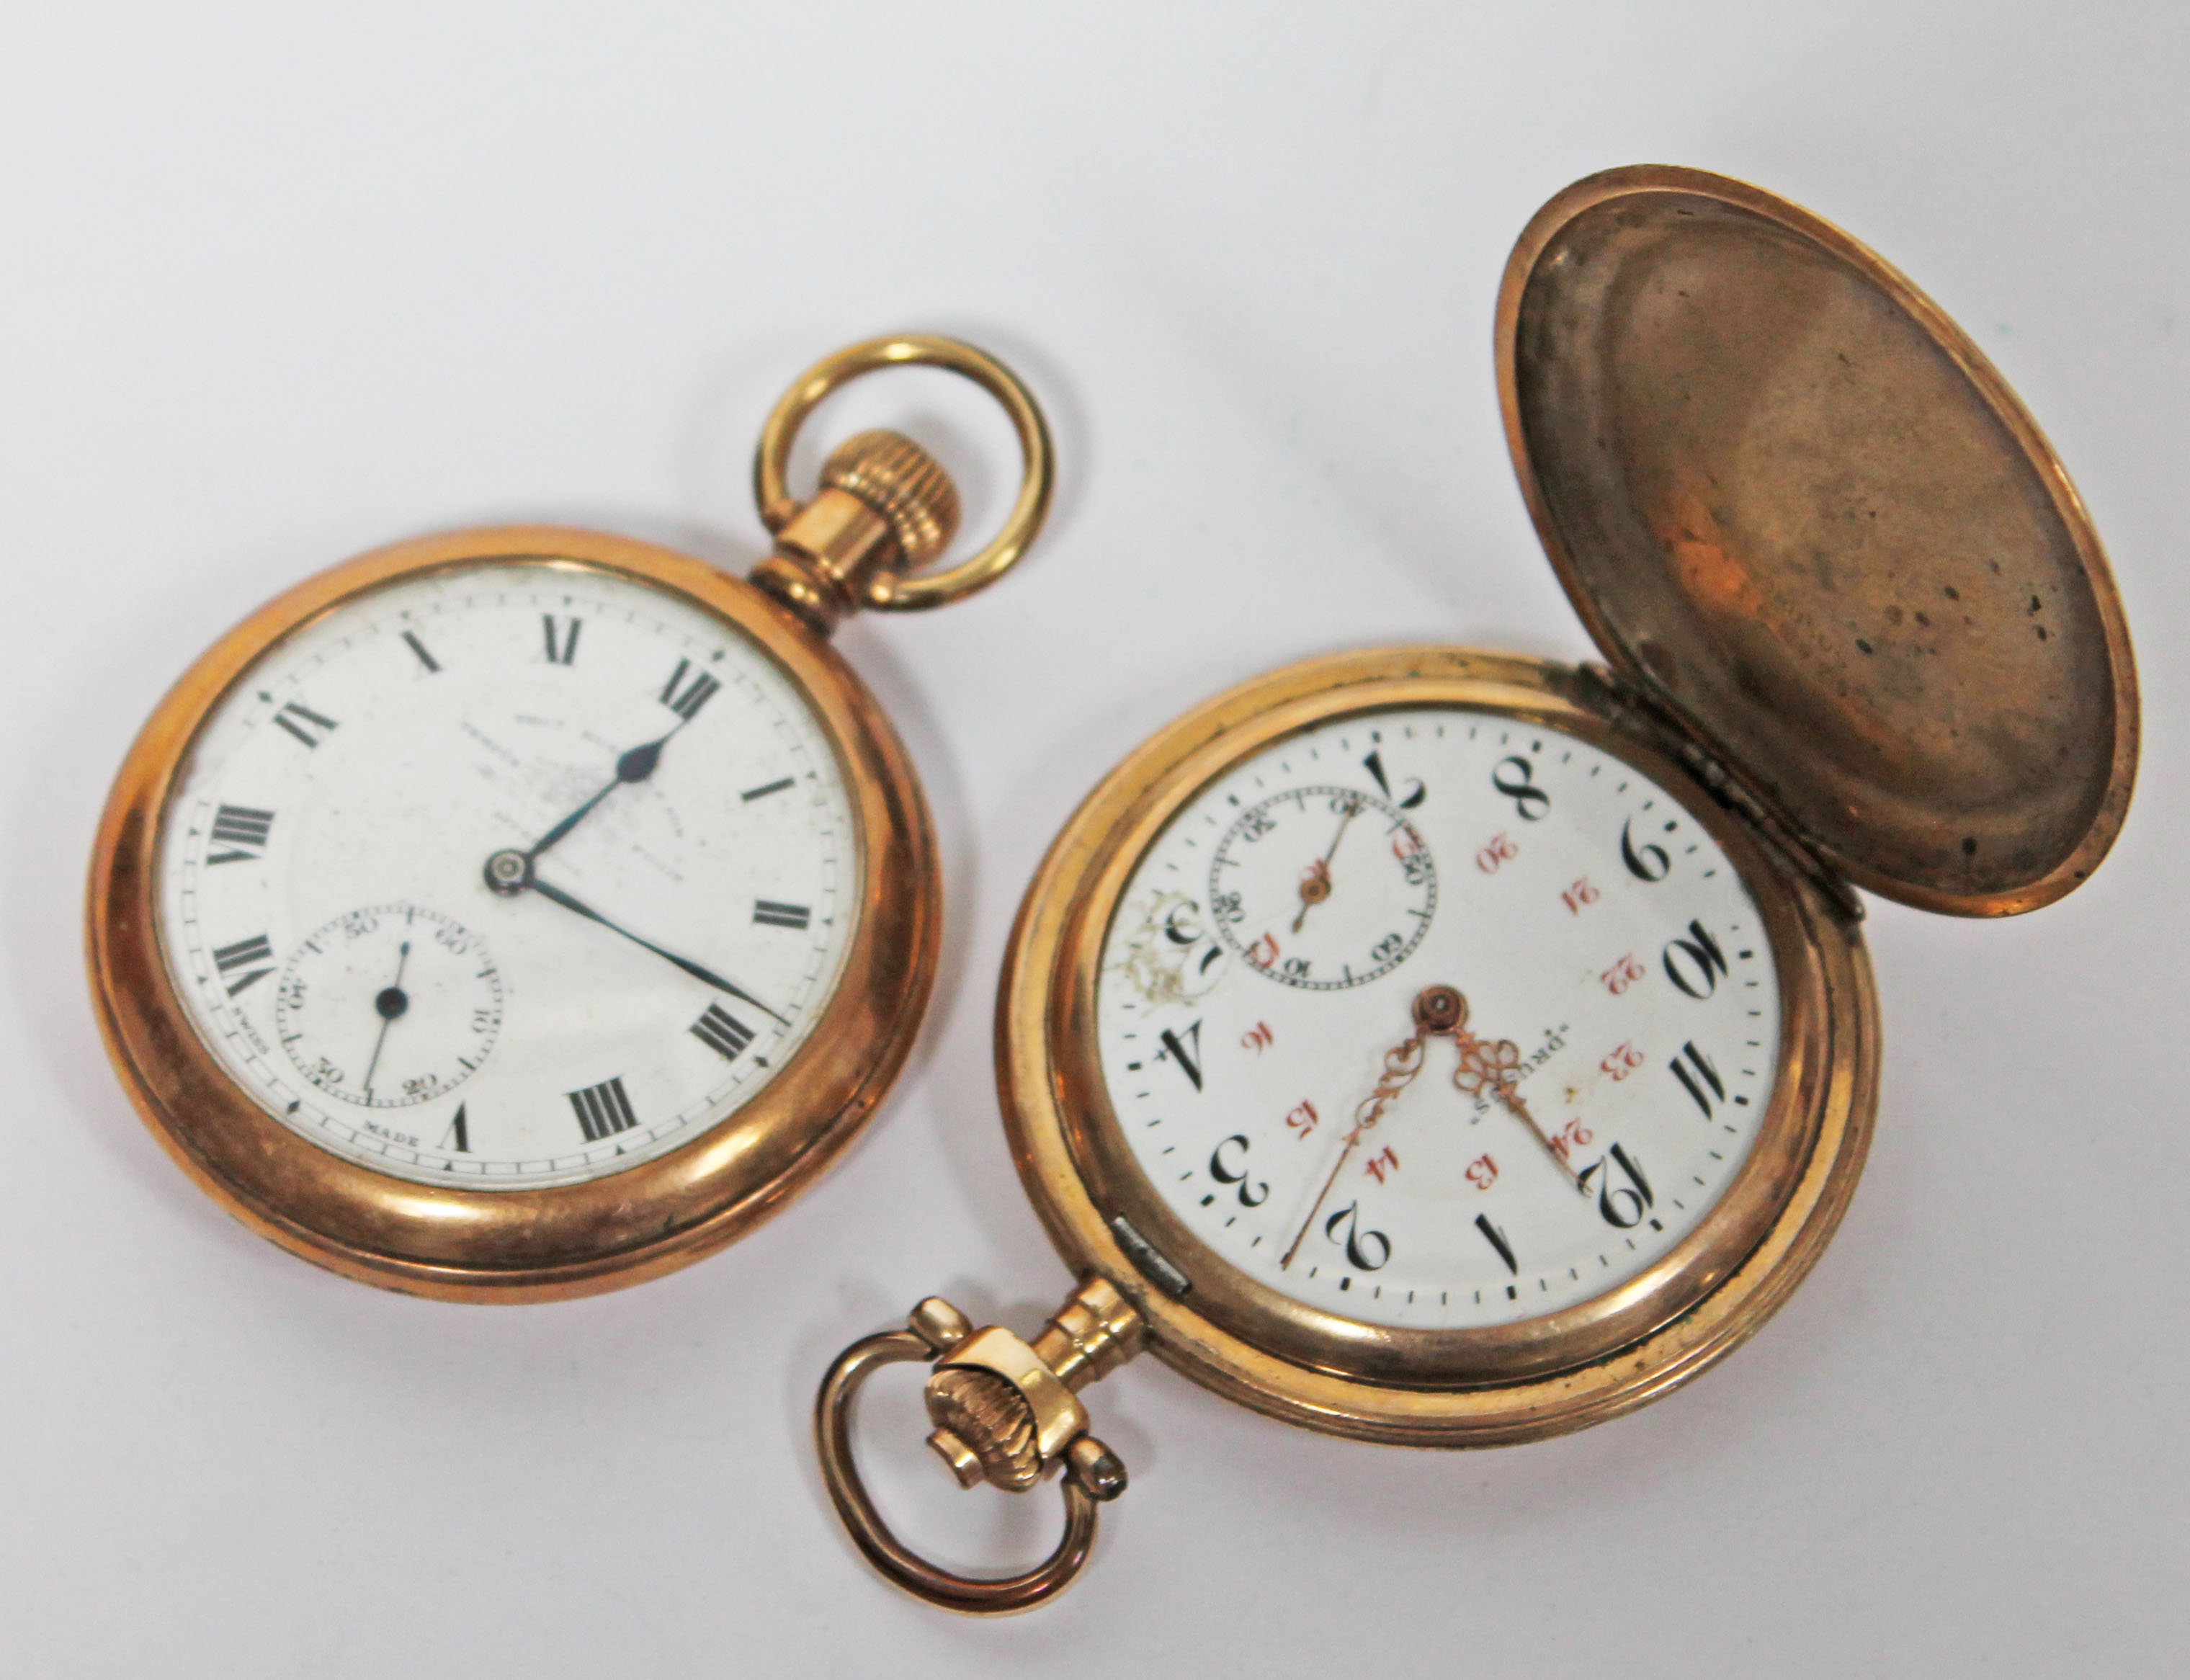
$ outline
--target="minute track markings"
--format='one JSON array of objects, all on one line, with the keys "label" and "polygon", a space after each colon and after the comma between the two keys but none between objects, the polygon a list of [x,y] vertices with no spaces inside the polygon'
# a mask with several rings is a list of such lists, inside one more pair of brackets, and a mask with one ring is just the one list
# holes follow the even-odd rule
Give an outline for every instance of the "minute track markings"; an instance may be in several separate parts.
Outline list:
[{"label": "minute track markings", "polygon": [[224,852],[209,853],[205,860],[210,866],[259,860],[267,844],[276,813],[270,810],[222,804],[218,809],[207,832],[209,842],[229,848]]},{"label": "minute track markings", "polygon": [[[321,820],[320,786],[335,771],[345,798],[386,803],[383,776],[399,755],[444,778],[457,756],[496,769],[501,802],[525,827],[570,809],[548,773],[570,778],[587,746],[607,753],[681,722],[699,692],[698,725],[750,746],[667,758],[661,790],[627,788],[539,868],[634,933],[652,934],[612,860],[627,835],[689,880],[695,841],[765,860],[766,902],[806,910],[805,928],[720,928],[721,947],[686,951],[673,922],[661,922],[662,944],[735,979],[794,1022],[774,1061],[784,1064],[804,1041],[815,998],[826,995],[858,918],[842,915],[843,880],[860,867],[844,850],[843,768],[826,748],[811,701],[734,633],[723,663],[709,663],[725,627],[674,601],[633,612],[623,580],[551,589],[527,586],[547,573],[520,561],[485,588],[481,572],[409,580],[352,599],[263,655],[235,695],[217,707],[170,802],[160,867],[171,965],[200,1037],[247,1094],[286,1126],[337,1155],[422,1182],[545,1185],[601,1175],[607,1142],[581,1156],[562,1095],[604,1076],[564,1064],[566,1050],[531,1056],[548,1095],[511,1102],[512,1049],[543,1047],[509,1039],[480,1074],[493,1088],[463,1093],[469,1149],[453,1149],[454,1095],[389,1123],[427,1014],[426,995],[403,978],[411,1009],[390,1028],[371,1086],[377,1132],[352,1127],[321,1095],[288,1113],[295,1077],[274,1018],[275,989],[303,934],[290,909],[316,922],[328,908],[423,890],[422,905],[462,913],[462,903],[408,874],[356,869],[387,848]],[[657,1154],[746,1100],[772,1076],[749,1048],[731,1068],[695,1042],[655,1069],[634,1021],[607,1040],[634,1047],[621,1075],[640,1129],[612,1138],[635,1156]],[[381,1023],[366,998],[356,1047],[332,1030],[323,1045],[357,1096]],[[781,779],[789,795],[740,833],[739,792]],[[690,1001],[655,1038],[663,1047],[700,1014],[708,992],[667,973],[650,984],[684,990]],[[727,995],[729,1008],[774,1042],[775,1024]],[[450,782],[449,823],[472,822],[463,786]],[[615,958],[571,968],[572,984],[623,966]],[[524,803],[508,752],[530,757]],[[400,792],[427,809],[440,778]],[[556,619],[555,653],[571,662],[549,666],[544,616]],[[643,907],[647,922],[682,910],[673,898]],[[465,1073],[461,1041],[448,1047],[446,1074]],[[682,656],[689,662],[668,702],[660,700]],[[530,960],[514,948],[497,952],[513,972]],[[256,962],[245,933],[267,941]],[[565,781],[571,804],[590,788]],[[341,935],[322,951],[341,962]]]},{"label": "minute track markings", "polygon": [[[1733,882],[1713,834],[1666,790],[1630,773],[1591,739],[1489,724],[1474,731],[1464,716],[1442,724],[1431,713],[1391,717],[1377,732],[1312,727],[1287,740],[1286,751],[1258,762],[1251,752],[1217,772],[1200,792],[1183,800],[1167,830],[1160,830],[1120,891],[1121,908],[1142,891],[1193,891],[1176,871],[1181,863],[1200,869],[1212,926],[1219,892],[1240,892],[1246,916],[1221,923],[1223,942],[1236,958],[1251,947],[1267,923],[1279,945],[1279,959],[1297,955],[1311,959],[1308,979],[1330,982],[1330,990],[1289,987],[1314,1014],[1295,1017],[1289,1054],[1308,1059],[1287,1064],[1281,1058],[1242,1059],[1232,1048],[1239,1024],[1275,1006],[1251,1001],[1258,981],[1224,979],[1210,992],[1195,991],[1182,1008],[1157,998],[1127,998],[1113,969],[1098,984],[1098,1016],[1109,1019],[1108,1066],[1117,1069],[1137,1056],[1115,1030],[1146,1019],[1145,1036],[1166,1028],[1181,1034],[1199,1016],[1209,1054],[1203,1065],[1205,1093],[1172,1087],[1166,1101],[1174,1110],[1194,1098],[1194,1129],[1208,1125],[1213,1136],[1237,1132],[1253,1138],[1255,1156],[1262,1157],[1288,1138],[1281,1121],[1292,1097],[1262,1088],[1262,1080],[1299,1081],[1324,1104],[1315,1070],[1329,1057],[1320,1043],[1350,1054],[1351,1018],[1308,997],[1334,998],[1344,973],[1359,979],[1367,967],[1350,939],[1325,952],[1288,937],[1302,905],[1291,877],[1324,854],[1330,835],[1306,834],[1302,859],[1267,868],[1255,860],[1302,823],[1303,812],[1323,823],[1316,791],[1278,771],[1281,761],[1321,781],[1329,779],[1373,801],[1387,793],[1412,792],[1401,772],[1426,777],[1433,797],[1413,819],[1441,865],[1455,854],[1469,858],[1498,826],[1508,826],[1523,854],[1506,872],[1522,884],[1502,899],[1482,900],[1473,869],[1439,883],[1456,909],[1441,909],[1421,950],[1472,964],[1522,961],[1527,973],[1539,963],[1579,962],[1597,953],[1587,949],[1568,957],[1569,939],[1615,938],[1647,967],[1650,980],[1619,1004],[1597,1001],[1625,1014],[1605,1014],[1583,994],[1563,1004],[1556,985],[1507,1026],[1501,999],[1497,1030],[1521,1041],[1529,1082],[1523,1086],[1550,1135],[1577,1115],[1598,1134],[1595,1144],[1575,1146],[1575,1168],[1601,1161],[1609,1141],[1619,1141],[1638,1166],[1648,1166],[1663,1219],[1643,1214],[1631,1249],[1624,1233],[1606,1232],[1597,1204],[1608,1168],[1600,1166],[1589,1181],[1588,1224],[1622,1240],[1602,1252],[1579,1229],[1553,1229],[1542,1217],[1558,1202],[1555,1189],[1540,1211],[1519,1163],[1479,1127],[1492,1123],[1483,1115],[1451,1113],[1449,1143],[1410,1144],[1404,1126],[1427,1125],[1408,1110],[1384,1127],[1374,1147],[1381,1150],[1387,1134],[1402,1164],[1395,1169],[1409,1198],[1394,1202],[1378,1183],[1360,1180],[1360,1162],[1350,1169],[1362,1195],[1356,1216],[1367,1228],[1388,1233],[1396,1251],[1388,1268],[1372,1279],[1342,1264],[1331,1268],[1328,1293],[1319,1275],[1303,1297],[1379,1325],[1463,1327],[1512,1323],[1592,1297],[1640,1267],[1648,1267],[1692,1232],[1700,1212],[1679,1207],[1669,1191],[1697,1172],[1711,1185],[1699,1207],[1737,1178],[1764,1101],[1750,1093],[1771,1078],[1775,1047],[1767,1040],[1756,1046],[1713,1023],[1737,1019],[1751,1036],[1768,1029],[1769,1002],[1742,997],[1741,986],[1726,983],[1729,968],[1742,984],[1756,974],[1760,992],[1773,990],[1748,899]],[[1204,1174],[1164,1196],[1230,1263],[1274,1282],[1276,1256],[1268,1243],[1257,1247],[1257,1221],[1227,1211],[1222,1195],[1205,1209],[1200,1198],[1215,1189]],[[1112,1076],[1117,1113],[1128,1124],[1119,1140],[1153,1162],[1170,1138],[1183,1146],[1156,1179],[1168,1184],[1194,1147],[1181,1124],[1150,1125],[1149,1104],[1130,1100],[1147,1081],[1121,1070]],[[1711,1123],[1669,1144],[1657,1129],[1674,1124],[1694,1100],[1667,1064],[1690,1039],[1715,1064],[1728,1092],[1722,1099],[1682,1057],[1716,1111]],[[1527,901],[1550,883],[1551,899],[1585,873],[1603,895],[1603,907],[1579,923],[1578,935],[1538,919]],[[1373,827],[1357,821],[1331,863],[1334,896],[1307,917],[1302,939],[1314,939],[1324,918],[1342,905],[1350,848],[1375,834],[1364,857],[1386,843],[1393,817],[1380,813]],[[1644,883],[1620,865],[1621,821],[1632,815],[1631,846],[1663,842],[1672,866],[1664,884]],[[1598,1084],[1597,1060],[1628,1036],[1661,1070],[1654,1075],[1638,1071],[1624,1085]],[[1514,1290],[1510,1300],[1486,1281],[1479,1303],[1470,1305],[1472,1286],[1446,1289],[1438,1268],[1464,1263],[1498,1273]],[[1458,1217],[1433,1240],[1421,1221],[1429,1215],[1421,1199],[1433,1183],[1457,1183],[1459,1200],[1448,1203],[1440,1187],[1431,1200]],[[1239,820],[1259,802],[1275,799],[1276,831],[1246,844]],[[1519,808],[1539,810],[1538,797],[1489,786],[1494,771],[1512,788],[1521,782],[1518,765],[1498,766],[1507,757],[1529,763],[1529,787],[1552,808],[1530,826]],[[1494,1189],[1460,1183],[1461,1167],[1487,1152],[1501,1171]],[[1516,1247],[1512,1270],[1473,1223],[1480,1211]],[[1319,1230],[1293,1262],[1289,1276],[1297,1282],[1313,1260],[1333,1257]],[[1273,1203],[1282,1203],[1293,1194],[1291,1180],[1277,1177],[1280,1156],[1272,1152],[1262,1164],[1273,1183]],[[1614,1180],[1615,1211],[1624,1222],[1633,1211],[1625,1174]],[[1344,1180],[1322,1217],[1346,1208],[1357,1192]],[[1404,917],[1391,905],[1393,925],[1411,934],[1422,919],[1418,904]],[[1185,842],[1229,825],[1225,843],[1205,842],[1199,855]],[[1549,1049],[1535,1035],[1569,1015],[1572,1019]],[[1346,1119],[1325,1107],[1318,1138],[1327,1138]],[[1228,973],[1251,965],[1266,979],[1283,977],[1258,961],[1229,965]],[[1563,1227],[1576,1196],[1570,1187],[1559,1214]],[[1523,1249],[1529,1251],[1531,1269],[1523,1274],[1517,1267]],[[1137,922],[1112,922],[1114,940]],[[1562,1102],[1559,1091],[1579,1085],[1582,1094]],[[1253,914],[1260,886],[1266,907],[1264,916]],[[1273,1012],[1283,1045],[1288,1024]],[[1268,908],[1273,889],[1283,917]],[[1670,943],[1674,976],[1663,966]],[[1487,1008],[1494,980],[1484,978]],[[1258,1070],[1252,1081],[1240,1077],[1250,1065]],[[1302,1207],[1314,1187],[1299,1192]],[[1605,1042],[1593,1041],[1609,1025]]]}]

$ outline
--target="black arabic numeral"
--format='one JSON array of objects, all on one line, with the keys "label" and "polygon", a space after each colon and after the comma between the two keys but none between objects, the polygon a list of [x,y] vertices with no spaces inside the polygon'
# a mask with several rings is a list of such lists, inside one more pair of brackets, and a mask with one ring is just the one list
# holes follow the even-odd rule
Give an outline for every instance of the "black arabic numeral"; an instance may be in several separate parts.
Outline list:
[{"label": "black arabic numeral", "polygon": [[1475,1222],[1476,1227],[1494,1248],[1506,1266],[1510,1274],[1518,1276],[1518,1265],[1514,1251],[1504,1231],[1490,1221],[1486,1214],[1478,1214]]},{"label": "black arabic numeral", "polygon": [[1172,1059],[1198,1093],[1203,1089],[1203,1073],[1200,1056],[1200,1036],[1202,1022],[1198,1019],[1182,1035],[1172,1029],[1165,1029],[1160,1036],[1165,1048],[1157,1053],[1155,1059]]},{"label": "black arabic numeral", "polygon": [[[1269,1186],[1266,1181],[1256,1181],[1251,1187],[1245,1161],[1251,1141],[1243,1134],[1235,1134],[1222,1141],[1212,1152],[1209,1166],[1210,1175],[1221,1184],[1237,1186],[1237,1198],[1241,1206],[1251,1208],[1260,1206],[1269,1195]],[[1235,1170],[1228,1170],[1224,1158],[1226,1149],[1234,1145],[1239,1148],[1239,1163]]]},{"label": "black arabic numeral", "polygon": [[1603,1217],[1616,1229],[1627,1229],[1639,1224],[1648,1209],[1654,1205],[1654,1196],[1640,1168],[1619,1144],[1614,1144],[1607,1155],[1582,1171],[1577,1177],[1586,1193],[1593,1177],[1609,1164],[1616,1165],[1629,1182],[1616,1186],[1608,1170],[1598,1185],[1598,1209]]},{"label": "black arabic numeral", "polygon": [[1682,1053],[1670,1064],[1672,1071],[1708,1121],[1714,1112],[1711,1093],[1724,1101],[1727,1089],[1711,1059],[1690,1040],[1684,1044]]},{"label": "black arabic numeral", "polygon": [[1626,867],[1635,877],[1647,883],[1654,883],[1664,880],[1671,871],[1671,861],[1669,854],[1661,846],[1647,843],[1637,849],[1631,839],[1631,818],[1623,824],[1620,845],[1622,859]]},{"label": "black arabic numeral", "polygon": [[[1392,797],[1393,791],[1382,763],[1380,750],[1374,750],[1362,760],[1387,797]],[[1426,785],[1418,779],[1409,777],[1405,784],[1410,790],[1397,800],[1399,809],[1410,810],[1421,807],[1427,797]]]},{"label": "black arabic numeral", "polygon": [[1382,1269],[1389,1260],[1393,1248],[1387,1237],[1382,1232],[1360,1229],[1357,1220],[1358,1201],[1332,1215],[1325,1223],[1325,1236],[1333,1242],[1339,1242],[1339,1228],[1342,1223],[1347,1228],[1343,1246],[1348,1262],[1359,1270],[1368,1272]]},{"label": "black arabic numeral", "polygon": [[[1705,1000],[1714,995],[1717,979],[1729,973],[1727,960],[1715,939],[1697,919],[1690,921],[1687,938],[1677,938],[1665,946],[1662,959],[1664,970],[1673,985],[1693,999]],[[1677,964],[1677,956],[1686,960]]]},{"label": "black arabic numeral", "polygon": [[1518,816],[1526,821],[1541,820],[1548,813],[1552,802],[1548,793],[1534,784],[1532,761],[1515,754],[1501,760],[1493,770],[1492,781],[1495,791],[1514,801]]}]

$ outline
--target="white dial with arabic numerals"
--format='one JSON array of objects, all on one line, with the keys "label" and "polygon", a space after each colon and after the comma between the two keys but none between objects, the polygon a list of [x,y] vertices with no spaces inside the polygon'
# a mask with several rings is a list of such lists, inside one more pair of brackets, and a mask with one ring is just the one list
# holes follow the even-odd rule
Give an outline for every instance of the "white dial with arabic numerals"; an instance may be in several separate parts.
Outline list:
[{"label": "white dial with arabic numerals", "polygon": [[[1695,1230],[1735,1178],[1767,1110],[1778,1062],[1781,1004],[1773,959],[1756,900],[1708,830],[1681,802],[1619,758],[1558,730],[1469,707],[1420,707],[1346,717],[1289,735],[1207,783],[1171,820],[1137,865],[1107,935],[1097,1007],[1099,1056],[1114,1115],[1155,1194],[1217,1254],[1257,1281],[1317,1308],[1371,1324],[1429,1330],[1494,1327],[1575,1306],[1634,1278]],[[1416,1002],[1435,988],[1457,990],[1467,1013],[1460,1031],[1416,1036]]]},{"label": "white dial with arabic numerals", "polygon": [[499,560],[401,579],[346,602],[268,652],[207,718],[167,810],[161,857],[161,931],[170,973],[198,1031],[235,1081],[269,1114],[332,1153],[406,1179],[482,1189],[532,1189],[602,1178],[689,1141],[757,1095],[797,1049],[836,984],[857,918],[856,829],[837,758],[818,720],[790,679],[743,633],[673,592],[597,568]]}]

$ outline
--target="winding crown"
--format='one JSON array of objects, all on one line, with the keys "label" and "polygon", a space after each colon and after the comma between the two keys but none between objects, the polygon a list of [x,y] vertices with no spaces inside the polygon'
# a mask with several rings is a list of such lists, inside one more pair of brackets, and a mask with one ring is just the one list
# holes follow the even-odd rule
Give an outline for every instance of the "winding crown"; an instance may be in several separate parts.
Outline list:
[{"label": "winding crown", "polygon": [[752,580],[793,610],[817,633],[827,636],[845,615],[872,599],[871,592],[882,575],[917,569],[940,555],[956,533],[961,510],[957,493],[945,470],[920,446],[893,431],[876,430],[857,434],[837,447],[823,467],[820,489],[811,502],[795,510],[777,532],[775,552],[752,574]]},{"label": "winding crown", "polygon": [[899,567],[916,570],[939,556],[956,533],[962,508],[955,485],[945,469],[922,446],[898,433],[873,429],[848,439],[830,455],[821,471],[821,484],[855,497],[889,525],[901,553]]}]

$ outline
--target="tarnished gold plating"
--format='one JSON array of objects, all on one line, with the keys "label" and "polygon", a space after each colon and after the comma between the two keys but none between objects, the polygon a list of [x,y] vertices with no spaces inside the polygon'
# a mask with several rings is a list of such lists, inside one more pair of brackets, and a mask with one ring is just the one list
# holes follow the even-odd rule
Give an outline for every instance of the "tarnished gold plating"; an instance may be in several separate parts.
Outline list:
[{"label": "tarnished gold plating", "polygon": [[[904,1064],[931,989],[940,931],[941,890],[931,821],[913,769],[885,715],[852,670],[775,600],[699,560],[633,539],[553,527],[506,527],[422,538],[361,556],[300,584],[254,614],[204,654],[167,695],[142,731],[115,782],[94,852],[88,909],[88,951],[97,1010],[111,1059],[151,1132],[203,1189],[247,1225],[295,1253],[358,1280],[442,1299],[487,1302],[553,1299],[623,1286],[689,1263],[732,1240],[794,1195],[848,1146]],[[833,747],[857,825],[858,918],[839,984],[798,1053],[756,1098],[689,1144],[606,1178],[542,1189],[484,1191],[412,1183],[338,1158],[280,1123],[235,1086],[198,1037],[169,979],[156,914],[163,816],[200,729],[222,699],[270,648],[345,602],[402,578],[523,561],[627,576],[676,592],[763,650],[810,706]]]},{"label": "tarnished gold plating", "polygon": [[[1417,648],[1342,654],[1286,668],[1233,690],[1164,729],[1110,775],[1069,821],[1028,891],[1008,952],[999,999],[997,1053],[1006,1123],[1024,1184],[1068,1265],[1108,1278],[1146,1322],[1150,1348],[1189,1376],[1257,1409],[1334,1433],[1422,1444],[1480,1444],[1534,1439],[1612,1416],[1696,1374],[1756,1330],[1808,1269],[1845,1209],[1867,1145],[1875,1083],[1876,1001],[1858,933],[1801,873],[1710,796],[1660,744],[1592,709],[1574,672],[1545,661],[1450,649]],[[1495,1328],[1438,1332],[1373,1325],[1314,1309],[1251,1279],[1208,1249],[1147,1184],[1120,1132],[1097,1061],[1093,1013],[1104,940],[1132,870],[1172,815],[1226,769],[1285,735],[1336,718],[1438,705],[1483,708],[1563,730],[1628,762],[1683,803],[1733,860],[1764,914],[1784,1002],[1773,1098],[1748,1157],[1709,1219],[1657,1263],[1613,1291],[1563,1312]],[[1121,1215],[1187,1280],[1183,1293],[1155,1286],[1121,1243],[1115,1222]]]}]

